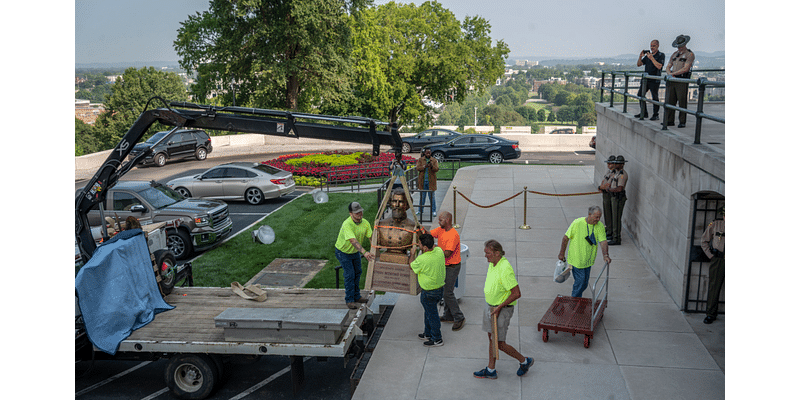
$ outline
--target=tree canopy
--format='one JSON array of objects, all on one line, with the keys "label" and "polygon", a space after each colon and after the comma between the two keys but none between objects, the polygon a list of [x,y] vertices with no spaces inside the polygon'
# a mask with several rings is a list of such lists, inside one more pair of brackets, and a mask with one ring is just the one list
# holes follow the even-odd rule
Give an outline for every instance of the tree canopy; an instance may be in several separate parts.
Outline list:
[{"label": "tree canopy", "polygon": [[[187,95],[185,87],[179,76],[175,73],[159,71],[152,67],[138,69],[130,67],[124,72],[121,78],[113,84],[104,104],[105,110],[97,119],[95,123],[95,130],[97,138],[103,148],[112,148],[130,128],[138,117],[144,111],[148,101],[154,96],[158,96],[167,101],[187,101]],[[159,103],[150,103],[150,108],[162,107],[166,105]],[[151,133],[158,129],[165,128],[156,123],[151,129]]]},{"label": "tree canopy", "polygon": [[505,60],[509,52],[508,46],[501,40],[493,46],[488,22],[480,17],[466,17],[462,23],[455,18],[454,14],[435,1],[428,1],[419,6],[392,2],[370,8],[366,8],[355,14],[353,33],[354,41],[353,58],[355,65],[356,95],[352,105],[359,114],[406,124],[430,118],[421,100],[426,97],[439,102],[459,102],[465,99],[471,89],[481,91],[493,84],[503,73]]},{"label": "tree canopy", "polygon": [[345,78],[349,69],[349,56],[351,45],[349,13],[364,6],[368,0],[211,0],[208,12],[197,13],[181,23],[174,46],[180,58],[180,66],[188,71],[197,71],[197,79],[191,90],[196,97],[203,99],[212,94],[221,94],[224,104],[232,104],[234,89],[237,104],[257,107],[309,111],[323,100],[337,99],[347,83]]}]

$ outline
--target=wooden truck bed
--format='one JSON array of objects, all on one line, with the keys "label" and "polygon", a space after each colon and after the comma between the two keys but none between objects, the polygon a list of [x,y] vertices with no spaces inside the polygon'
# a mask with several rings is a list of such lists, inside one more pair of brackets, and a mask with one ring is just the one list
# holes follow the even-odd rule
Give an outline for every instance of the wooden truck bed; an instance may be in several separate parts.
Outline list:
[{"label": "wooden truck bed", "polygon": [[[344,299],[344,291],[333,289],[287,289],[263,288],[267,293],[267,301],[259,302],[244,299],[234,293],[230,288],[177,287],[164,299],[175,309],[158,314],[152,322],[133,333],[121,343],[118,351],[123,352],[209,353],[214,354],[229,354],[343,357],[356,335],[361,334],[360,326],[369,311],[368,307],[350,310],[347,318],[349,325],[335,345],[242,342],[225,341],[222,328],[216,327],[214,318],[228,308],[298,308],[347,309]],[[363,291],[362,296],[367,298],[370,305],[376,293]]]}]

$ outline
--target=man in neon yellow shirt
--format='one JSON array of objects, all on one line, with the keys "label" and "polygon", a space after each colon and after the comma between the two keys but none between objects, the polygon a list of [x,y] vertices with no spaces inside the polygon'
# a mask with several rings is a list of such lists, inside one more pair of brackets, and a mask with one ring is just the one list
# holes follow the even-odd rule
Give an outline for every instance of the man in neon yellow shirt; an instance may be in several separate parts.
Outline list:
[{"label": "man in neon yellow shirt", "polygon": [[434,245],[433,235],[426,233],[420,236],[420,241],[422,252],[410,265],[411,268],[418,277],[418,281],[421,288],[420,301],[424,310],[424,332],[418,336],[422,340],[427,340],[423,344],[428,347],[435,347],[442,346],[443,342],[437,304],[443,297],[443,290],[445,283],[445,257],[442,249]]},{"label": "man in neon yellow shirt", "polygon": [[370,261],[374,259],[373,255],[365,250],[361,243],[367,243],[372,236],[371,224],[363,219],[363,207],[357,202],[351,202],[348,207],[350,216],[342,223],[335,245],[335,254],[342,268],[345,288],[345,301],[350,309],[358,309],[358,303],[365,303],[366,299],[361,298],[359,287],[362,269],[361,264],[361,254]]},{"label": "man in neon yellow shirt", "polygon": [[501,244],[495,240],[487,240],[485,244],[484,254],[489,264],[484,289],[485,299],[488,306],[484,312],[482,328],[488,333],[489,343],[489,363],[487,367],[474,373],[475,378],[497,379],[497,373],[495,366],[496,357],[493,357],[492,334],[492,326],[491,319],[492,315],[497,315],[497,338],[499,350],[516,359],[521,363],[517,373],[518,377],[525,375],[534,362],[532,357],[525,357],[512,346],[506,343],[506,338],[510,321],[514,311],[513,307],[521,296],[519,286],[514,274],[513,268],[508,260],[504,256],[504,252]]},{"label": "man in neon yellow shirt", "polygon": [[[588,216],[574,220],[569,227],[563,238],[558,259],[567,262],[572,268],[572,274],[574,278],[572,297],[581,297],[584,291],[588,286],[591,268],[597,255],[598,242],[604,254],[604,262],[611,262],[608,251],[608,245],[604,225],[600,220],[602,213],[599,206],[591,206],[588,210]],[[565,253],[569,243],[569,252],[565,258]]]}]

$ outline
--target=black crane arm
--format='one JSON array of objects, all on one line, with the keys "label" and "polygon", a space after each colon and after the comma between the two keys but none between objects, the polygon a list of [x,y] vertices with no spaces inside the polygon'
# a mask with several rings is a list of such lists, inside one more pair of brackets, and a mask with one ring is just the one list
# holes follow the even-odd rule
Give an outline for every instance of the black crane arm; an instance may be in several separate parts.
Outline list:
[{"label": "black crane arm", "polygon": [[[192,128],[231,131],[298,138],[309,138],[365,144],[372,144],[374,156],[379,154],[381,145],[391,146],[398,161],[400,162],[402,142],[396,125],[361,117],[344,117],[254,108],[209,106],[182,102],[172,102],[166,108],[146,109],[114,148],[100,168],[76,197],[75,212],[75,230],[78,246],[85,262],[91,257],[96,246],[92,236],[87,216],[90,209],[105,201],[108,190],[116,184],[120,178],[149,154],[144,152],[133,159],[125,161],[136,143],[140,141],[152,124],[156,122],[177,128]],[[149,102],[158,99],[166,105],[164,99],[152,98]],[[302,122],[297,120],[310,120],[319,122]]]}]

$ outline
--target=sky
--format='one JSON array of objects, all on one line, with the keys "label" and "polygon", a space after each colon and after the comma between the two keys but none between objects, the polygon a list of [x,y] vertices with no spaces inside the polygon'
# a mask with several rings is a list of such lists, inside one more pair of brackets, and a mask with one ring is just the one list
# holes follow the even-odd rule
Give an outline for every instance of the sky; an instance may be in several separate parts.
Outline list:
[{"label": "sky", "polygon": [[[637,0],[603,0],[595,1],[549,0],[526,1],[522,0],[440,0],[441,5],[453,12],[460,22],[467,16],[480,16],[488,20],[492,28],[491,37],[495,40],[502,40],[510,47],[510,58],[612,57],[623,54],[637,54],[648,47],[650,40],[659,39],[663,52],[671,54],[671,44],[676,36],[683,34],[691,37],[689,48],[695,51],[713,52],[725,50],[725,0],[679,0],[671,2],[669,6]],[[186,20],[189,15],[208,10],[209,0],[139,0],[135,2],[88,0],[75,0],[75,64],[92,63],[178,61],[178,57],[172,46],[181,22]],[[384,4],[386,0],[377,0],[375,4]]]}]

